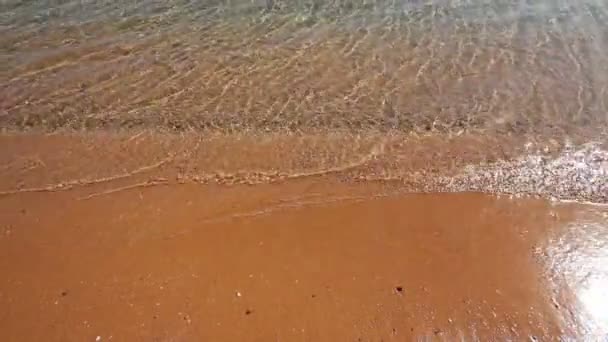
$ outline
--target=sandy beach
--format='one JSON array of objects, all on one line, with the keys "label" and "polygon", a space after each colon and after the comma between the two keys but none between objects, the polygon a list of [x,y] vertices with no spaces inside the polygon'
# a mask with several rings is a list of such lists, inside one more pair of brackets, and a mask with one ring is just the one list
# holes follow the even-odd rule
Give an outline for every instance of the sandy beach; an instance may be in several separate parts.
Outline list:
[{"label": "sandy beach", "polygon": [[120,2],[101,0],[2,0],[0,10],[0,341],[606,341],[608,332],[608,5],[598,0],[481,1],[289,0],[125,0]]}]

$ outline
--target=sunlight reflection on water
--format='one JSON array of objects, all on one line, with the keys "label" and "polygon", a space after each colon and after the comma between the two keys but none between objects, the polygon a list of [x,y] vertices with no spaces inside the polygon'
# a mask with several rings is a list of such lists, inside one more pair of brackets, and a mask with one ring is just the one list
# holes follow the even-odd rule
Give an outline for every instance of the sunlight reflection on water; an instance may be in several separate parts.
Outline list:
[{"label": "sunlight reflection on water", "polygon": [[[604,335],[608,334],[608,280],[605,273],[601,276],[594,276],[587,280],[585,284],[578,289],[578,296],[581,303],[587,314],[591,319],[590,329],[592,329],[593,333]],[[606,255],[598,264],[599,267],[607,267],[604,265],[608,265],[608,252]]]},{"label": "sunlight reflection on water", "polygon": [[604,340],[608,335],[608,226],[605,221],[606,213],[598,215],[591,213],[593,217],[568,225],[558,238],[552,239],[549,243],[548,252],[550,268],[554,276],[554,280],[559,292],[567,291],[565,298],[574,298],[572,303],[562,303],[573,315],[577,325],[583,328],[585,335],[594,340]]}]

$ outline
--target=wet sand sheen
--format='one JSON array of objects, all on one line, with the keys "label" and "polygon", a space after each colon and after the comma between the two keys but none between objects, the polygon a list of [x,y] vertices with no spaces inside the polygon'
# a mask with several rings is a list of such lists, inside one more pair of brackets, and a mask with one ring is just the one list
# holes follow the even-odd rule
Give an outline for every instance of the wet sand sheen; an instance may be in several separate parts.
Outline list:
[{"label": "wet sand sheen", "polygon": [[[605,301],[606,263],[602,263],[606,237],[606,208],[573,204],[557,204],[535,199],[513,199],[477,194],[419,194],[383,196],[381,185],[350,185],[326,179],[310,179],[254,186],[174,185],[133,189],[79,201],[84,189],[51,193],[19,194],[0,198],[3,215],[0,238],[0,303],[5,309],[0,317],[1,340],[104,340],[231,340],[398,341],[416,338],[484,340],[509,338],[551,340],[563,337],[603,338],[608,331],[608,322],[602,312],[589,306],[589,293],[595,294],[594,303]],[[589,277],[598,280],[590,286]]]}]

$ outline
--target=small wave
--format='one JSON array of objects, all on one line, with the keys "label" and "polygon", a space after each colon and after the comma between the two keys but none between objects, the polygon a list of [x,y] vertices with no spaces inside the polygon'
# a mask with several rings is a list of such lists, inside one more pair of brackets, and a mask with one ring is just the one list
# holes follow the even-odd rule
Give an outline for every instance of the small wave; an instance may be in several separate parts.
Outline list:
[{"label": "small wave", "polygon": [[118,184],[125,187],[164,179],[164,183],[191,183],[233,185],[274,183],[312,178],[324,178],[353,183],[385,183],[391,192],[483,192],[500,194],[533,195],[556,199],[608,203],[608,151],[600,143],[583,143],[577,138],[574,143],[560,143],[554,139],[510,136],[433,134],[425,136],[381,133],[356,134],[334,131],[314,134],[290,134],[266,133],[201,135],[196,133],[182,135],[153,133],[113,134],[89,132],[58,137],[54,135],[19,135],[2,137],[7,148],[3,157],[6,165],[0,171],[0,194],[14,194],[23,192],[68,190],[78,186]]},{"label": "small wave", "polygon": [[486,166],[478,165],[471,165],[465,168],[463,172],[447,181],[449,190],[454,191],[476,191],[513,194],[528,194],[539,195],[555,199],[572,199],[603,203],[608,202],[608,151],[602,149],[599,143],[589,143],[577,148],[569,144],[558,156],[552,156],[535,153],[529,154],[510,161],[500,161]]}]

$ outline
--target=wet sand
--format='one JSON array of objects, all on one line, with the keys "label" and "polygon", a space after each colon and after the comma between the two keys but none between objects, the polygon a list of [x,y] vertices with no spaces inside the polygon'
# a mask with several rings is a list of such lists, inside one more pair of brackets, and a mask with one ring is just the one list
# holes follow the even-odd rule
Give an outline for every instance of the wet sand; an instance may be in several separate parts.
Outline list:
[{"label": "wet sand", "polygon": [[105,177],[94,183],[64,181],[29,192],[4,192],[0,198],[0,307],[0,338],[5,341],[44,340],[106,340],[178,341],[201,340],[253,341],[257,340],[356,341],[537,339],[542,340],[579,339],[600,340],[608,335],[607,244],[606,207],[471,193],[445,194],[409,194],[390,182],[355,182],[330,174],[279,180],[270,184],[245,185],[168,181],[164,165],[132,172],[163,158],[162,139],[154,139],[160,146],[142,145],[138,160],[123,161],[133,152],[123,147],[131,138],[91,145],[81,136],[81,142],[93,156],[84,160],[74,137],[51,136],[43,144],[30,137],[3,150],[2,159],[15,161],[1,179],[4,190],[21,181],[21,189],[35,189],[33,181],[50,183],[62,176],[91,178],[83,173],[123,169],[124,177]]}]

